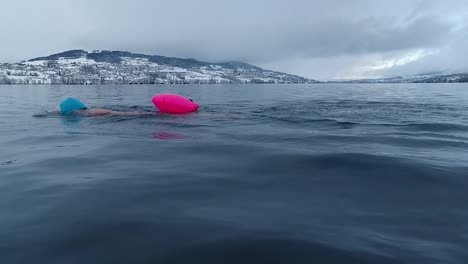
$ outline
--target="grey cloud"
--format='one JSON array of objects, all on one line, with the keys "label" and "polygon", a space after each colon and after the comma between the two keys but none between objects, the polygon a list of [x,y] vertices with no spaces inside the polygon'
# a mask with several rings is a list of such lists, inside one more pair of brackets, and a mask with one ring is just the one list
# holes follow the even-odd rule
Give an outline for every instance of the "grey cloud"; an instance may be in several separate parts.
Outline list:
[{"label": "grey cloud", "polygon": [[468,43],[468,28],[465,28],[457,32],[459,34],[453,38],[450,43],[436,52],[432,55],[399,67],[394,67],[387,69],[381,73],[387,76],[411,75],[418,74],[422,74],[432,72],[455,73],[468,72],[468,65],[465,58],[468,58],[468,49],[466,48]]},{"label": "grey cloud", "polygon": [[199,59],[218,60],[244,60],[256,62],[266,62],[274,60],[289,59],[293,57],[305,57],[309,58],[330,57],[348,54],[357,54],[392,51],[404,49],[425,48],[433,48],[446,43],[451,37],[453,25],[443,21],[437,17],[427,16],[402,24],[383,18],[369,18],[353,22],[346,21],[342,19],[320,21],[312,24],[278,24],[270,25],[260,24],[245,26],[239,26],[235,28],[213,27],[206,31],[193,31],[193,28],[179,29],[177,35],[170,31],[163,33],[157,31],[154,33],[139,29],[126,34],[126,39],[120,39],[117,43],[112,40],[119,38],[122,32],[109,30],[102,33],[96,33],[77,41],[86,46],[87,39],[92,38],[102,47],[109,47],[115,49],[130,49],[151,52],[161,52],[178,56],[193,56]]},{"label": "grey cloud", "polygon": [[[466,23],[468,9],[464,0],[436,1],[412,1],[332,0],[326,1],[294,0],[289,1],[269,0],[248,0],[226,1],[204,0],[195,1],[125,0],[53,0],[33,1],[4,2],[0,14],[0,30],[3,34],[0,52],[0,61],[14,61],[75,48],[126,50],[146,53],[193,58],[212,61],[240,60],[262,65],[272,65],[278,70],[295,73],[308,72],[307,76],[319,78],[328,74],[313,75],[320,70],[317,61],[329,66],[330,70],[345,71],[350,67],[368,62],[369,58],[380,55],[397,54],[419,49],[459,49],[460,45],[452,47],[454,41],[460,33],[461,24]],[[293,61],[301,61],[301,69],[293,65]]]},{"label": "grey cloud", "polygon": [[403,24],[399,24],[391,19],[377,18],[369,18],[353,22],[341,20],[325,21],[321,23],[305,27],[297,26],[303,30],[294,31],[292,34],[286,34],[287,38],[282,39],[284,50],[288,50],[298,53],[295,55],[310,57],[326,57],[349,54],[356,54],[380,52],[395,51],[404,49],[425,48],[431,48],[443,44],[450,38],[452,25],[442,21],[437,17],[431,17],[421,17]]}]

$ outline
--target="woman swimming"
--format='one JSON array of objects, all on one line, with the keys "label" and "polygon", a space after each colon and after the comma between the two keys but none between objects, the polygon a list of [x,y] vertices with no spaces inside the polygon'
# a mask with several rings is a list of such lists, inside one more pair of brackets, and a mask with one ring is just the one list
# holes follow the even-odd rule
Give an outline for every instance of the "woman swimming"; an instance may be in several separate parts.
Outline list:
[{"label": "woman swimming", "polygon": [[85,104],[78,100],[74,98],[69,98],[65,100],[60,104],[60,111],[55,111],[64,115],[71,115],[94,116],[104,116],[109,115],[128,116],[139,115],[142,113],[134,112],[121,112],[115,111],[108,109],[98,109],[100,108],[89,109]]}]

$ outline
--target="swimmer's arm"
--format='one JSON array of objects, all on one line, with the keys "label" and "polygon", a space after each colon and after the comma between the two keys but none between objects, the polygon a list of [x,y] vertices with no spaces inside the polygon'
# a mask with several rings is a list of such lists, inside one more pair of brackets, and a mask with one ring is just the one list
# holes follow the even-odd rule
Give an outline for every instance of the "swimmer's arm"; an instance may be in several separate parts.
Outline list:
[{"label": "swimmer's arm", "polygon": [[125,116],[133,116],[140,115],[143,113],[135,112],[120,112],[112,111],[112,115]]},{"label": "swimmer's arm", "polygon": [[131,116],[140,115],[140,113],[136,112],[120,112],[114,111],[107,109],[90,109],[86,111],[87,115],[92,116],[100,116],[109,115],[126,116]]}]

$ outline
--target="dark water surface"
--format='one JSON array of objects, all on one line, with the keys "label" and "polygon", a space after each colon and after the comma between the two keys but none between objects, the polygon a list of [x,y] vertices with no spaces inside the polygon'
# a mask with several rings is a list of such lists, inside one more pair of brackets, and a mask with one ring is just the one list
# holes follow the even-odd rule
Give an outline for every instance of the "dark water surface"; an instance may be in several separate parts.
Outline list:
[{"label": "dark water surface", "polygon": [[[140,86],[0,86],[0,264],[30,263],[77,264],[104,263],[355,263],[468,263],[468,84],[448,84],[356,85],[318,84],[314,85]],[[45,114],[46,110],[55,110],[62,99],[72,95],[95,107],[107,107],[119,110],[154,111],[150,98],[157,93],[169,91],[188,96],[201,104],[201,112],[183,116],[161,115],[156,112],[138,117],[69,118]]]}]

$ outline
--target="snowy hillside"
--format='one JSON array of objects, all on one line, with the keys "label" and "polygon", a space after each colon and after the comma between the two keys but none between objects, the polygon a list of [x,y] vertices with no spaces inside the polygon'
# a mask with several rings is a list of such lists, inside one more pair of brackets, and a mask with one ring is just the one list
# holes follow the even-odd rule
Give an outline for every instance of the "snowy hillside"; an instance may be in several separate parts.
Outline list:
[{"label": "snowy hillside", "polygon": [[468,82],[468,73],[457,73],[455,74],[427,74],[406,76],[402,76],[389,78],[371,79],[363,79],[359,80],[343,81],[346,83],[453,83]]},{"label": "snowy hillside", "polygon": [[225,83],[307,83],[316,81],[293,75],[266,70],[246,63],[239,62],[211,63],[203,62],[192,59],[183,59],[160,56],[155,56],[119,51],[97,51],[89,52],[82,50],[71,50],[68,51],[19,63],[11,64],[0,64],[0,84],[156,84]]}]

